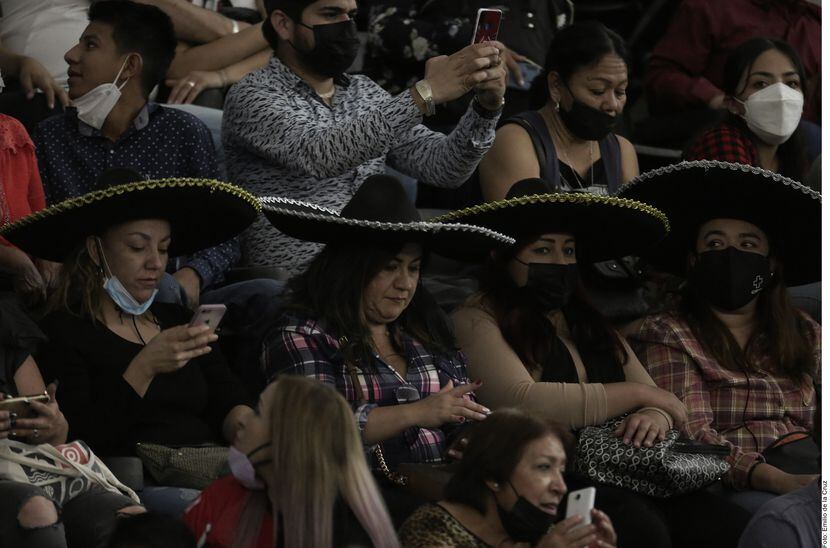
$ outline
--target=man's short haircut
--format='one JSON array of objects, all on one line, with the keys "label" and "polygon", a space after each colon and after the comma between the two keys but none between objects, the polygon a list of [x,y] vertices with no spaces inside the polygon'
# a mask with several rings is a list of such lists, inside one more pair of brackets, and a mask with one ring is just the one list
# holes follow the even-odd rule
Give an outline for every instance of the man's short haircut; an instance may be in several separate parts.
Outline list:
[{"label": "man's short haircut", "polygon": [[163,80],[174,57],[177,44],[173,24],[169,16],[157,7],[133,2],[129,0],[104,0],[92,4],[89,11],[89,22],[99,22],[111,25],[113,38],[119,53],[124,54],[134,52],[142,55],[143,67],[140,77],[143,90],[148,96],[154,86]]},{"label": "man's short haircut", "polygon": [[317,0],[265,0],[264,4],[266,13],[262,27],[262,32],[265,39],[274,51],[277,50],[279,39],[277,34],[270,21],[270,17],[274,10],[278,10],[282,11],[295,22],[299,22],[303,11],[306,7],[315,2]]}]

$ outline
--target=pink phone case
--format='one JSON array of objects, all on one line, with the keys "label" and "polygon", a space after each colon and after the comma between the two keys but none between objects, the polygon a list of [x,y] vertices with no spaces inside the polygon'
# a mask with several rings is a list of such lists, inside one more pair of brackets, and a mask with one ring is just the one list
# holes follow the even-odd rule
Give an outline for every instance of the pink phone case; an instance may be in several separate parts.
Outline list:
[{"label": "pink phone case", "polygon": [[211,327],[211,331],[215,331],[226,311],[226,306],[222,304],[209,304],[205,305],[200,305],[189,324],[191,327],[199,325],[207,325]]}]

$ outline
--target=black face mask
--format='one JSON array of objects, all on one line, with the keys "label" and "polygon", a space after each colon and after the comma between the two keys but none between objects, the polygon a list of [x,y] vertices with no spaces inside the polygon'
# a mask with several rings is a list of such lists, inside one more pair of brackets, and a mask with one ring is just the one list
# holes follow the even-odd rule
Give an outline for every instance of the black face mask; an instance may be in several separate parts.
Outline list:
[{"label": "black face mask", "polygon": [[690,282],[711,305],[726,311],[736,310],[746,305],[767,286],[772,276],[769,258],[756,253],[742,251],[730,246],[726,250],[710,251],[700,253],[695,264],[690,273]]},{"label": "black face mask", "polygon": [[612,131],[616,124],[616,117],[599,110],[591,107],[576,99],[572,91],[566,86],[572,98],[572,103],[570,111],[560,108],[559,114],[568,130],[575,136],[580,139],[593,141],[597,141],[602,139]]},{"label": "black face mask", "polygon": [[534,544],[547,533],[558,517],[545,512],[517,493],[514,487],[508,482],[511,488],[517,494],[518,500],[510,511],[505,510],[496,502],[497,509],[499,517],[505,530],[512,540],[519,542],[526,542]]},{"label": "black face mask", "polygon": [[355,21],[351,19],[343,22],[310,26],[298,21],[298,24],[312,30],[314,34],[315,46],[310,50],[301,50],[289,41],[299,55],[302,61],[318,74],[332,78],[343,74],[355,60],[360,46]]},{"label": "black face mask", "polygon": [[527,265],[528,269],[527,283],[525,288],[539,308],[546,312],[559,309],[568,303],[579,281],[579,270],[576,264],[565,264],[526,263],[515,258],[517,262]]}]

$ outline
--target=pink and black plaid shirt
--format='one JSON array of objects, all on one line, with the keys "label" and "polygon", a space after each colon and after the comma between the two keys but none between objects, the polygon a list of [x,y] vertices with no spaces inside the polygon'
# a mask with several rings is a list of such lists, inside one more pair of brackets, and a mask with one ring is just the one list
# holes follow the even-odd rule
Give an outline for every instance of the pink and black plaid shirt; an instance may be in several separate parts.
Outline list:
[{"label": "pink and black plaid shirt", "polygon": [[[712,358],[696,339],[687,323],[674,314],[666,313],[646,318],[637,333],[630,336],[632,347],[658,386],[674,393],[688,408],[688,421],[684,429],[686,435],[707,443],[725,445],[732,449],[728,460],[733,467],[724,481],[737,489],[748,489],[748,474],[753,465],[761,458],[760,453],[780,437],[788,433],[811,430],[816,401],[812,379],[805,375],[804,384],[799,385],[786,378],[766,373],[771,367],[769,356],[753,356],[754,371],[746,373],[725,368]],[[810,337],[814,342],[817,363],[820,364],[820,325],[809,319],[812,330]],[[820,365],[814,375],[819,378]]]},{"label": "pink and black plaid shirt", "polygon": [[[286,316],[281,323],[265,340],[262,359],[266,377],[271,381],[279,374],[297,374],[315,378],[333,387],[346,398],[354,410],[359,429],[363,432],[370,412],[378,406],[399,405],[395,390],[403,386],[415,387],[422,399],[439,391],[449,380],[456,386],[469,383],[465,358],[460,351],[451,356],[441,356],[431,353],[421,343],[405,334],[401,336],[408,365],[405,379],[376,354],[372,368],[357,364],[360,371],[357,375],[362,396],[358,395],[336,338],[327,332],[316,320]],[[381,443],[387,463],[393,470],[400,462],[423,462],[432,463],[442,461],[448,435],[453,426],[442,428],[409,428],[396,439]]]}]

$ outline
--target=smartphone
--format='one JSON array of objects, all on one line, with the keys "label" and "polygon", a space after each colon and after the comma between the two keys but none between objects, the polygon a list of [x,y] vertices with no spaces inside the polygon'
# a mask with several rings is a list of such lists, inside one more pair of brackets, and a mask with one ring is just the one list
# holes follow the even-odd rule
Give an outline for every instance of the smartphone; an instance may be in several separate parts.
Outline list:
[{"label": "smartphone", "polygon": [[519,61],[518,64],[520,68],[524,85],[520,85],[514,78],[512,72],[508,71],[507,87],[513,89],[522,90],[526,91],[530,89],[533,82],[542,71],[542,67],[535,63],[526,61]]},{"label": "smartphone", "polygon": [[214,333],[226,311],[226,306],[223,304],[205,304],[199,306],[194,315],[189,325],[192,327],[202,325],[206,325],[211,328],[210,332]]},{"label": "smartphone", "polygon": [[472,42],[474,44],[484,42],[497,41],[499,29],[502,17],[502,11],[497,9],[479,9],[477,13]]},{"label": "smartphone", "polygon": [[569,493],[567,501],[566,514],[566,518],[577,515],[582,516],[582,525],[587,525],[592,522],[591,511],[594,507],[596,492],[595,487],[589,487]]},{"label": "smartphone", "polygon": [[0,401],[0,411],[6,411],[16,413],[18,418],[28,418],[35,415],[29,403],[33,401],[37,401],[43,403],[47,403],[51,400],[49,396],[45,391],[44,393],[35,395],[9,398]]}]

